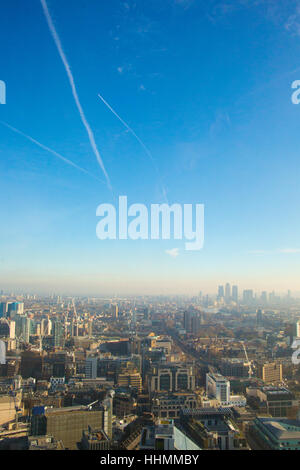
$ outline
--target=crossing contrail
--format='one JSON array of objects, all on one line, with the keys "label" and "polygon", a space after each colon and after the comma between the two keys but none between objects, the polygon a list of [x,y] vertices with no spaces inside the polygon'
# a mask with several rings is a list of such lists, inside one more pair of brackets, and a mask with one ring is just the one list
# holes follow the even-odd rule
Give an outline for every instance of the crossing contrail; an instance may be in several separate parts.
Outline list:
[{"label": "crossing contrail", "polygon": [[[118,114],[103,97],[99,94],[98,95],[98,96],[106,106],[117,118],[127,129],[136,139],[140,144],[150,159],[155,170],[159,178],[160,179],[161,179],[158,168],[151,152],[148,148],[140,138],[135,132]],[[167,200],[166,191],[163,185],[161,183],[161,187],[164,198]]]},{"label": "crossing contrail", "polygon": [[69,64],[63,49],[62,44],[55,27],[51,16],[48,8],[46,0],[40,0],[47,23],[57,48],[65,69],[69,80],[73,96],[83,124],[87,132],[92,149],[103,172],[105,176],[109,189],[111,189],[111,185],[110,180],[99,152],[96,144],[94,135],[92,130],[87,120],[80,102],[77,91],[73,75]]},{"label": "crossing contrail", "polygon": [[22,136],[44,150],[52,154],[69,165],[86,174],[100,182],[105,184],[105,182],[86,170],[70,160],[66,158],[57,152],[46,146],[41,143],[30,136],[26,134],[14,127],[5,122],[1,121],[0,122],[0,123],[8,128],[14,132]]}]

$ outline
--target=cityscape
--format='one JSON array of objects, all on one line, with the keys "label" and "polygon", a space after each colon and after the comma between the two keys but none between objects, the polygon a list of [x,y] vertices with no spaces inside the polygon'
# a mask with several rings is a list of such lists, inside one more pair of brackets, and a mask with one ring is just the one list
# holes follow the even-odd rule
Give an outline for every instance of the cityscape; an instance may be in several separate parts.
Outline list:
[{"label": "cityscape", "polygon": [[300,298],[293,298],[290,292],[281,297],[272,292],[258,295],[247,289],[239,296],[238,286],[227,284],[218,287],[214,296],[199,294],[199,296],[110,298],[73,298],[53,294],[46,297],[29,294],[17,295],[2,293],[0,307],[0,337],[5,346],[0,368],[0,449],[45,450],[228,450],[299,449],[300,421],[300,360],[292,361],[294,343],[300,340]]},{"label": "cityscape", "polygon": [[138,465],[199,465],[204,451],[216,451],[210,457],[228,451],[236,456],[255,455],[256,451],[300,450],[300,289],[299,146],[297,140],[300,117],[300,0],[30,0],[2,0],[0,8],[0,169],[1,181],[0,278],[0,452],[29,451],[76,451],[75,460],[85,450],[84,465],[117,465],[134,468]]}]

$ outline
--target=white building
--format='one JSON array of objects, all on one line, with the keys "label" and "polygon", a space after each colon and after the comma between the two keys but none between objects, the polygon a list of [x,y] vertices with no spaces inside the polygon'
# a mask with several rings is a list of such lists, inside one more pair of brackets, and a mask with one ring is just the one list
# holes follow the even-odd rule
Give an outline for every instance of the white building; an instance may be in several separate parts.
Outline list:
[{"label": "white building", "polygon": [[230,382],[224,377],[218,373],[206,373],[206,396],[215,398],[223,405],[227,405],[230,400]]},{"label": "white building", "polygon": [[206,401],[202,399],[203,402],[205,402],[205,407],[216,406],[216,400],[221,406],[234,407],[246,407],[246,397],[239,395],[231,395],[230,390],[230,381],[218,373],[207,373],[206,376],[206,394],[208,399]]}]

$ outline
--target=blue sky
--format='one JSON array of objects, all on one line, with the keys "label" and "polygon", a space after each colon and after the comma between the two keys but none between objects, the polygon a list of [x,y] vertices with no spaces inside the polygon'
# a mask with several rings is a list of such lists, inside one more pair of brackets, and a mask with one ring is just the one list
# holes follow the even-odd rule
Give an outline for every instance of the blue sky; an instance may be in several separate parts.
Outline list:
[{"label": "blue sky", "polygon": [[[51,34],[39,0],[11,0],[1,6],[0,25],[1,60],[0,77],[7,85],[7,105],[0,105],[0,119],[62,155],[104,182],[83,173],[4,126],[0,125],[1,218],[0,243],[0,286],[11,289],[97,294],[106,293],[196,293],[200,290],[213,292],[218,284],[228,281],[246,288],[299,291],[300,231],[299,204],[299,145],[300,107],[291,103],[291,83],[300,77],[300,1],[248,0],[150,0],[122,1],[48,0],[47,4],[72,72],[80,101],[113,188],[114,195],[127,195],[130,203],[140,202],[146,205],[163,202],[162,185],[166,190],[169,203],[205,203],[205,246],[200,252],[186,252],[182,241],[101,241],[96,238],[96,207],[101,203],[114,201],[92,148],[74,100],[66,72]],[[143,148],[96,96],[99,92],[134,130],[150,150],[160,177]],[[179,249],[177,258],[169,256],[165,250]]]}]

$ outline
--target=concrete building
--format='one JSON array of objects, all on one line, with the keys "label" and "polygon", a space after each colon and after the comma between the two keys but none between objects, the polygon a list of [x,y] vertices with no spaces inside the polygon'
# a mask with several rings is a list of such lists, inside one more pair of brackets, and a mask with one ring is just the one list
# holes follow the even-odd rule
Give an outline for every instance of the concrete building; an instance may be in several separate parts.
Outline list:
[{"label": "concrete building", "polygon": [[227,377],[233,377],[244,378],[248,377],[249,373],[249,363],[244,361],[244,360],[237,358],[223,358],[220,364],[220,368],[222,375],[226,376]]},{"label": "concrete building", "polygon": [[148,378],[149,387],[151,392],[169,391],[170,392],[194,390],[195,388],[195,373],[193,365],[170,363],[168,364],[160,364],[153,366]]},{"label": "concrete building", "polygon": [[287,418],[294,419],[297,417],[299,408],[299,403],[294,394],[287,389],[283,387],[269,386],[265,386],[260,388],[254,387],[250,387],[246,389],[247,395],[250,399],[255,400],[260,409],[270,415],[277,418]]}]

